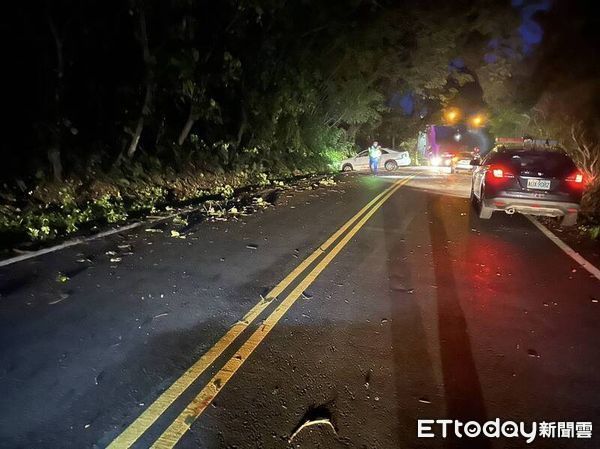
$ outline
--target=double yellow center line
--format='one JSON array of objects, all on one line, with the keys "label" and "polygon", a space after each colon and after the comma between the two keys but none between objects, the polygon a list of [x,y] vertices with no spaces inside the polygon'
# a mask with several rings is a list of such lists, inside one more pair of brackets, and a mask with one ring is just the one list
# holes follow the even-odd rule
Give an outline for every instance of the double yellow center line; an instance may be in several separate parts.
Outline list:
[{"label": "double yellow center line", "polygon": [[[274,300],[320,256],[326,254],[321,260],[297,285],[242,345],[239,349],[212,378],[160,436],[151,447],[155,449],[172,449],[194,422],[198,418],[244,362],[259,345],[294,303],[369,219],[394,192],[408,182],[410,178],[399,180],[378,195],[349,220],[279,283],[240,320],[166,390],[131,424],[109,445],[107,449],[122,449],[131,447],[206,369],[211,366],[248,326],[252,324],[270,304]],[[341,237],[339,241],[328,253],[327,250]]]}]

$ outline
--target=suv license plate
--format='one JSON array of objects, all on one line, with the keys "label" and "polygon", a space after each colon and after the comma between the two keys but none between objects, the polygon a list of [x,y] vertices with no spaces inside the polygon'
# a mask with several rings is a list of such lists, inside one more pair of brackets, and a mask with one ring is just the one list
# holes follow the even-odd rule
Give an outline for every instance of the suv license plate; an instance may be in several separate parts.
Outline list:
[{"label": "suv license plate", "polygon": [[549,180],[535,179],[528,179],[527,184],[527,188],[531,189],[548,190],[549,190],[551,185],[551,181]]}]

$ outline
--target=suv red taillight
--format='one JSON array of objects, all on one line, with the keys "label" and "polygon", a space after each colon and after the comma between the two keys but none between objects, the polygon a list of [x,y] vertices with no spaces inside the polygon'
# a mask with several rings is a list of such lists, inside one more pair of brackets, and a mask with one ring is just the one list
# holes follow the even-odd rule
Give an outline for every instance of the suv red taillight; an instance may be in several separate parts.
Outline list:
[{"label": "suv red taillight", "polygon": [[584,175],[578,170],[573,173],[565,178],[565,181],[574,186],[581,186],[583,187],[585,179],[584,180]]},{"label": "suv red taillight", "polygon": [[498,168],[492,170],[492,175],[496,178],[503,178],[504,176],[504,172],[502,169]]},{"label": "suv red taillight", "polygon": [[495,180],[506,179],[510,179],[515,177],[513,173],[505,167],[493,165],[489,167],[487,172],[488,178]]}]

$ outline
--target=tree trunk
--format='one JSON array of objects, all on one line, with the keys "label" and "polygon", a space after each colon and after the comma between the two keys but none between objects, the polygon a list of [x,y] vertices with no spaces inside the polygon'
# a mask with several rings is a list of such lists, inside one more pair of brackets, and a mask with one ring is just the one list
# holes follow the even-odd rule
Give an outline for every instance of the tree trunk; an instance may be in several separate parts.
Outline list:
[{"label": "tree trunk", "polygon": [[185,124],[180,133],[177,141],[179,146],[183,145],[189,134],[194,124],[197,119],[193,112],[193,105],[190,106],[188,117]]},{"label": "tree trunk", "polygon": [[127,157],[132,158],[138,148],[138,144],[142,133],[145,121],[146,114],[150,107],[152,94],[152,87],[149,80],[146,86],[146,92],[143,105],[136,126],[134,133],[132,134],[132,138],[131,142],[127,151]]},{"label": "tree trunk", "polygon": [[347,134],[350,139],[351,139],[352,143],[356,145],[356,135],[360,127],[360,125],[356,124],[352,124],[348,126]]},{"label": "tree trunk", "polygon": [[156,135],[155,144],[155,148],[158,148],[165,131],[165,124],[166,118],[163,116],[160,123],[159,128]]},{"label": "tree trunk", "polygon": [[145,116],[144,118],[143,112],[138,119],[135,131],[132,135],[132,139],[128,148],[127,152],[127,156],[131,159],[137,150],[138,145],[144,125]]},{"label": "tree trunk", "polygon": [[52,17],[48,14],[48,22],[51,33],[54,39],[57,62],[56,69],[56,81],[54,111],[53,116],[54,122],[51,132],[53,141],[47,152],[48,159],[52,167],[53,175],[55,181],[61,182],[63,177],[62,175],[63,167],[62,169],[61,154],[62,116],[61,108],[62,104],[64,69],[63,43]]},{"label": "tree trunk", "polygon": [[58,182],[62,182],[63,177],[62,176],[62,166],[60,154],[60,148],[58,145],[54,145],[49,148],[47,153],[49,162],[50,162],[52,167],[54,180]]},{"label": "tree trunk", "polygon": [[146,116],[149,114],[152,100],[153,80],[153,75],[154,75],[148,41],[146,25],[145,14],[142,6],[138,12],[139,24],[139,41],[142,47],[144,64],[145,64],[146,74],[146,90],[144,100],[132,139],[127,151],[127,157],[132,158],[137,150],[139,142],[144,126]]},{"label": "tree trunk", "polygon": [[244,135],[248,127],[248,120],[245,108],[244,107],[242,103],[241,106],[241,120],[237,135],[236,148],[239,148],[241,144]]}]

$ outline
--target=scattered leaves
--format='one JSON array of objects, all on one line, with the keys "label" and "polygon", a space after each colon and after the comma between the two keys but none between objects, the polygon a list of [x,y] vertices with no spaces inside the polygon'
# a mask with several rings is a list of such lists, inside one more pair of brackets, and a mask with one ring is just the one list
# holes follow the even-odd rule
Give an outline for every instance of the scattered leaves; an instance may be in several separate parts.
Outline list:
[{"label": "scattered leaves", "polygon": [[337,184],[335,180],[332,178],[327,178],[319,180],[319,185],[324,186],[333,186]]},{"label": "scattered leaves", "polygon": [[189,225],[188,224],[188,220],[179,216],[175,216],[177,217],[173,218],[173,223],[175,224],[179,224],[185,226]]}]

